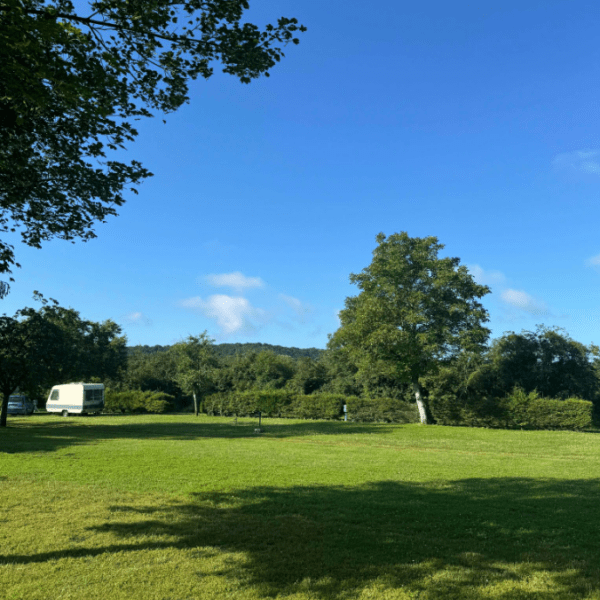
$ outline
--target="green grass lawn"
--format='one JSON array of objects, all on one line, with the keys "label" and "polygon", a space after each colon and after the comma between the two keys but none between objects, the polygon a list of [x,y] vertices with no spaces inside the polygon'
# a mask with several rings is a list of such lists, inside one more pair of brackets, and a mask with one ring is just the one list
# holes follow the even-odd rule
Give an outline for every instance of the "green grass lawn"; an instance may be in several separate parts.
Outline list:
[{"label": "green grass lawn", "polygon": [[0,598],[33,600],[100,599],[188,600],[197,599],[446,599],[453,598],[534,599],[600,598],[600,434],[592,433],[506,431],[429,426],[266,420],[263,433],[255,434],[256,420],[188,416],[34,417],[9,417],[9,428],[0,432]]}]

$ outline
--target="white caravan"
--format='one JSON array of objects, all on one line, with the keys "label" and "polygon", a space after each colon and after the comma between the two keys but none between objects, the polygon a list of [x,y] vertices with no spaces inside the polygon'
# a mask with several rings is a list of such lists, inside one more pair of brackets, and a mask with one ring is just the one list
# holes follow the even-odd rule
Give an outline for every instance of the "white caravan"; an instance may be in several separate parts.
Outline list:
[{"label": "white caravan", "polygon": [[77,414],[100,413],[104,407],[104,384],[86,383],[73,383],[69,384],[57,385],[52,388],[46,404],[46,410],[49,412],[59,413],[66,417],[70,414]]}]

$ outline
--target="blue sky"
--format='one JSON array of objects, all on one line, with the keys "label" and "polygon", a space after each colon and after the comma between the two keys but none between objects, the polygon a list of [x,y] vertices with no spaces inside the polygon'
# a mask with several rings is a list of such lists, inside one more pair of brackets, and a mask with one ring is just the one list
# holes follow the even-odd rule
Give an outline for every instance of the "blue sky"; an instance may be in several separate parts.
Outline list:
[{"label": "blue sky", "polygon": [[265,78],[246,86],[223,74],[192,84],[190,104],[165,118],[146,119],[127,154],[155,173],[113,218],[95,228],[99,238],[87,243],[49,242],[40,251],[16,244],[18,262],[11,294],[1,302],[7,315],[32,302],[34,289],[93,320],[113,319],[122,325],[130,344],[166,345],[205,330],[218,342],[260,342],[300,347],[325,347],[346,297],[356,293],[347,276],[369,265],[377,234],[407,231],[410,236],[438,236],[446,255],[459,257],[479,281],[493,288],[483,301],[490,314],[493,337],[509,330],[533,329],[538,323],[563,327],[576,341],[600,343],[600,44],[600,10],[594,1],[402,2],[383,0],[370,7],[360,1],[253,0],[248,19],[260,24],[293,15],[309,28],[298,46],[289,46],[286,58]]}]

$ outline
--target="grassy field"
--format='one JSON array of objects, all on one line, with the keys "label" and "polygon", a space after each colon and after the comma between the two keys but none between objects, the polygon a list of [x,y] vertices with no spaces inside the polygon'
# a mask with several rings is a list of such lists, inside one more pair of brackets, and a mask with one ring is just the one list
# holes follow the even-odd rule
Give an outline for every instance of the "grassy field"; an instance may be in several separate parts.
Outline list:
[{"label": "grassy field", "polygon": [[593,433],[507,431],[412,425],[400,426],[278,420],[265,420],[263,433],[255,433],[256,420],[186,416],[61,417],[36,415],[9,418],[9,428],[0,432],[0,598],[9,600],[124,599],[164,600],[223,599],[449,599],[453,598],[540,599],[600,598],[600,435]]}]

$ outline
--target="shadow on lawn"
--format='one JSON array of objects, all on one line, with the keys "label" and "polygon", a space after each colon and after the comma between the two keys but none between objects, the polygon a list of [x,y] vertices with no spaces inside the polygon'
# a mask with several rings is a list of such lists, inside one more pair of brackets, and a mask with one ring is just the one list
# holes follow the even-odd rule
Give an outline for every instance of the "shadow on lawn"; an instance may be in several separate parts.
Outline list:
[{"label": "shadow on lawn", "polygon": [[202,559],[216,552],[241,552],[245,558],[235,557],[219,575],[241,587],[254,586],[262,598],[304,592],[314,598],[353,598],[370,585],[381,597],[388,588],[404,588],[407,592],[436,600],[467,597],[511,600],[516,597],[549,600],[563,596],[582,597],[600,589],[598,546],[600,480],[559,481],[516,478],[470,479],[440,483],[379,482],[359,487],[259,488],[234,494],[196,494],[191,502],[157,506],[113,506],[111,521],[91,529],[99,535],[108,534],[112,543],[101,548],[81,548],[29,556],[3,556],[0,561],[20,564],[117,552],[164,548],[196,549],[192,554],[198,562],[190,568],[198,572],[203,568]]},{"label": "shadow on lawn", "polygon": [[108,417],[79,417],[66,419],[62,417],[46,417],[44,421],[22,420],[6,430],[0,432],[0,453],[40,452],[53,451],[72,445],[89,444],[108,439],[153,439],[192,440],[202,438],[281,438],[299,436],[324,435],[345,435],[378,433],[383,434],[396,425],[357,423],[347,423],[339,421],[308,421],[273,424],[269,419],[263,419],[261,433],[254,432],[258,425],[257,419],[246,418],[240,419],[234,424],[234,418],[216,418],[211,423],[205,420],[174,422],[167,416],[163,422],[155,421],[143,422],[144,416],[139,416],[140,422],[131,422],[131,416],[123,417],[117,415]]}]

